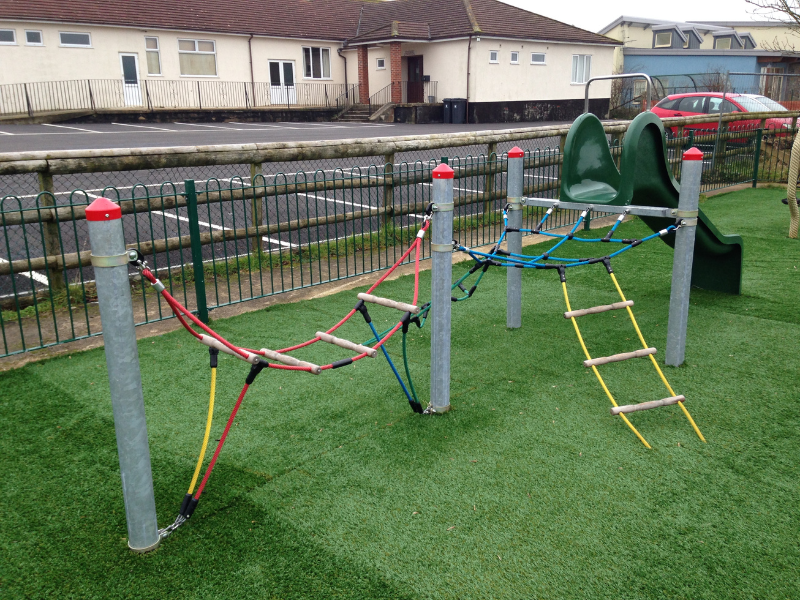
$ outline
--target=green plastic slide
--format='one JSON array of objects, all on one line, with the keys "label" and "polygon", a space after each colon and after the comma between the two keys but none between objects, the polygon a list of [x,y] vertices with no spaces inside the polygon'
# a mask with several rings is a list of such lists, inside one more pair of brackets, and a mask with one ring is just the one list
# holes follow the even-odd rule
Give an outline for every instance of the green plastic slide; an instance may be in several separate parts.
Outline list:
[{"label": "green plastic slide", "polygon": [[[622,206],[635,205],[677,208],[680,188],[668,164],[663,125],[658,117],[649,111],[636,116],[625,134],[619,171],[615,165],[602,124],[596,116],[587,113],[578,118],[571,127],[565,144],[560,193],[560,201]],[[734,294],[741,294],[743,245],[740,235],[722,235],[701,209],[699,215],[691,284],[700,288]],[[674,223],[673,219],[655,218],[641,218],[655,232]],[[663,238],[670,246],[674,246],[674,235]]]}]

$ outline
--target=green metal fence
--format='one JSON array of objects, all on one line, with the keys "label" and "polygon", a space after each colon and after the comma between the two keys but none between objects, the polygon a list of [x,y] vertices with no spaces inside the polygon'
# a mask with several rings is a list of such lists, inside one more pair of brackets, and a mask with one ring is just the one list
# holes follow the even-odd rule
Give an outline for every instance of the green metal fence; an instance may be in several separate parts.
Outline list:
[{"label": "green metal fence", "polygon": [[[165,171],[128,173],[126,181],[104,188],[90,187],[107,174],[74,177],[68,182],[84,182],[68,192],[56,191],[65,184],[39,175],[39,194],[6,193],[0,202],[0,310],[1,357],[101,334],[84,211],[94,197],[105,196],[121,204],[127,244],[140,250],[172,294],[206,321],[216,308],[373,272],[391,266],[415,235],[431,197],[431,170],[444,159],[456,170],[454,235],[462,244],[473,247],[492,243],[500,236],[506,191],[507,148],[494,143],[451,158],[429,156],[411,161],[392,154],[361,167],[343,168],[340,161],[290,171],[265,173],[266,165],[215,167],[218,177],[209,177],[209,169],[191,172],[195,177],[155,182]],[[696,145],[705,151],[703,191],[758,181],[785,181],[794,129],[776,133],[758,128],[717,132],[689,129],[668,133],[669,158],[675,177],[680,179],[680,156],[683,150]],[[554,198],[558,195],[561,155],[556,138],[530,141],[525,150],[525,195]],[[142,325],[173,317],[170,308],[131,270],[136,323]],[[575,211],[559,211],[547,226],[556,229],[575,222]],[[526,227],[532,228],[542,215],[536,209],[525,213]],[[609,144],[618,156],[623,134],[611,134]],[[426,243],[422,256],[430,254]]]}]

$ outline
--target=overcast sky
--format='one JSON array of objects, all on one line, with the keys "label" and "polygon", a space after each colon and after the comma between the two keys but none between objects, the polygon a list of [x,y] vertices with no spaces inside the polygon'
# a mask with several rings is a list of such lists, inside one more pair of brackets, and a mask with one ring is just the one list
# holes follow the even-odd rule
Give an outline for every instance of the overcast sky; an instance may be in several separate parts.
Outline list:
[{"label": "overcast sky", "polygon": [[705,0],[701,2],[694,0],[670,0],[666,2],[643,2],[639,0],[615,0],[610,2],[594,0],[565,0],[550,2],[542,0],[502,0],[507,3],[595,32],[616,19],[621,15],[680,21],[699,20],[730,21],[766,20],[753,14],[753,7],[742,0]]}]

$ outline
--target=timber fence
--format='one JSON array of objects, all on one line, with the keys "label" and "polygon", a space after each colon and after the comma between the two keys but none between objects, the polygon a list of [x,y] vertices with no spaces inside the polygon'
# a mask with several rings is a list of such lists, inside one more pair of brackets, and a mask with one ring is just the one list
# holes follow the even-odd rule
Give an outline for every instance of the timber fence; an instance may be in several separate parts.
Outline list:
[{"label": "timber fence", "polygon": [[[415,235],[431,197],[431,170],[445,159],[455,170],[455,237],[467,247],[493,243],[502,229],[502,211],[506,196],[507,151],[516,144],[524,149],[525,195],[552,198],[558,197],[563,146],[569,127],[544,127],[495,131],[339,141],[160,148],[0,153],[0,330],[3,342],[0,357],[101,334],[84,208],[100,195],[120,203],[127,246],[139,249],[171,292],[206,321],[215,308],[381,270],[392,264]],[[776,133],[763,128],[771,114],[725,115],[721,134],[704,128],[698,117],[666,120],[668,157],[674,176],[680,179],[680,153],[692,145],[705,151],[703,190],[759,181],[785,181],[798,112],[789,113],[793,126]],[[131,269],[137,325],[171,318],[171,312]],[[628,122],[605,124],[613,154],[619,156]],[[575,222],[575,211],[563,210],[547,223],[553,229]],[[526,228],[539,221],[538,209],[526,209]]]}]

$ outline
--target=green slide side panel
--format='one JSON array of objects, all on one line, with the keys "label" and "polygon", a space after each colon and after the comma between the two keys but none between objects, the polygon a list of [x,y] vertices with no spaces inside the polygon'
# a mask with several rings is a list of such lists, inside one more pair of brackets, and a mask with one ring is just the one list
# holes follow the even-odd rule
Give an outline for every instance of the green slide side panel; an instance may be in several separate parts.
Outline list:
[{"label": "green slide side panel", "polygon": [[[660,119],[651,112],[645,112],[635,118],[626,132],[621,160],[621,174],[616,169],[599,119],[591,114],[582,115],[575,123],[568,134],[565,150],[560,199],[564,201],[583,202],[601,205],[638,205],[678,208],[679,185],[674,178],[668,163],[663,126]],[[734,294],[741,294],[743,248],[741,236],[721,234],[701,209],[697,228],[692,278],[692,284],[700,288]],[[655,218],[642,218],[653,231],[658,231],[673,223],[673,219]],[[674,235],[663,238],[670,246],[674,246]],[[586,191],[593,188],[601,191],[596,196]],[[605,153],[600,148],[601,143],[605,144]],[[581,150],[586,145],[590,150]],[[609,188],[615,188],[615,194]]]}]

